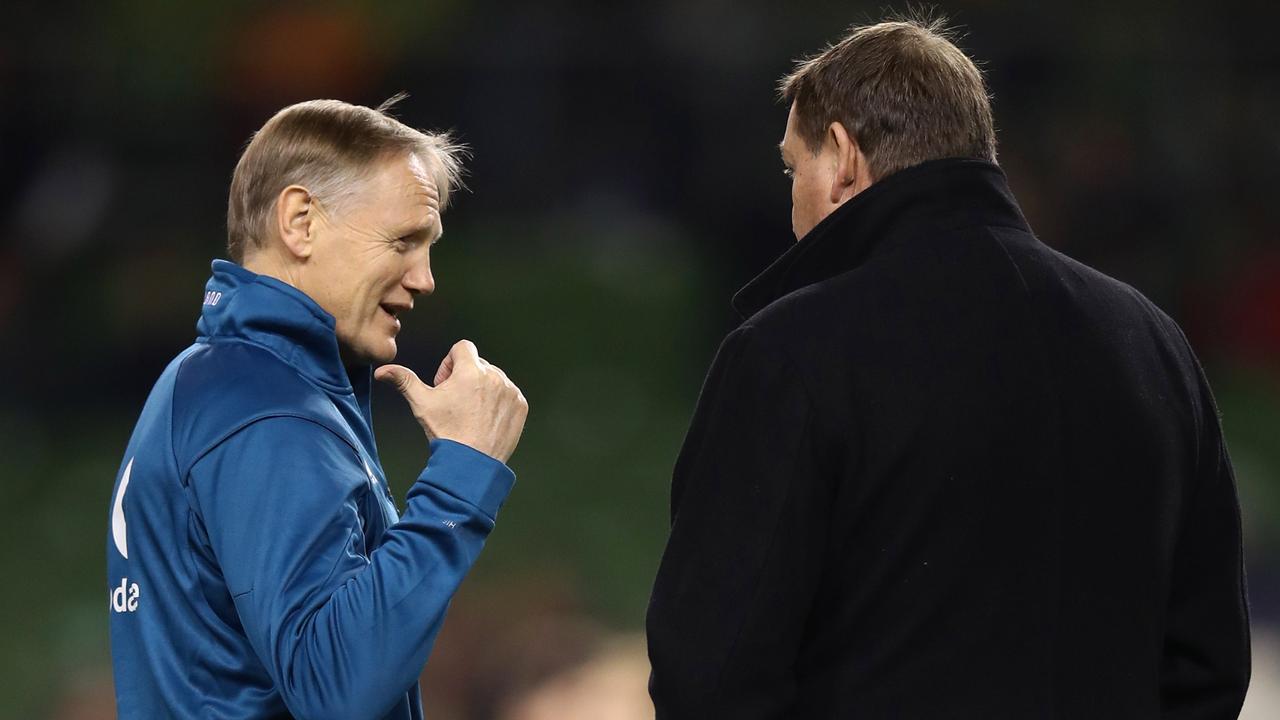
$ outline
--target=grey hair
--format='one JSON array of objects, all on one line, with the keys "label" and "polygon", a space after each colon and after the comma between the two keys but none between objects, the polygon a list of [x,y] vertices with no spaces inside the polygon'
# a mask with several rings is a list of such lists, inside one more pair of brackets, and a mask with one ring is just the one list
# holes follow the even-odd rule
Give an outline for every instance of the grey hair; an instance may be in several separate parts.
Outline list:
[{"label": "grey hair", "polygon": [[242,263],[247,250],[263,246],[269,232],[268,221],[280,192],[292,185],[304,186],[328,209],[342,209],[358,190],[360,181],[366,179],[379,159],[405,152],[415,154],[433,175],[444,211],[454,190],[462,187],[463,162],[468,150],[445,132],[429,132],[411,128],[393,117],[389,111],[407,95],[399,93],[373,109],[336,100],[313,100],[292,105],[279,111],[253,135],[236,165],[229,192],[227,220],[229,258]]}]

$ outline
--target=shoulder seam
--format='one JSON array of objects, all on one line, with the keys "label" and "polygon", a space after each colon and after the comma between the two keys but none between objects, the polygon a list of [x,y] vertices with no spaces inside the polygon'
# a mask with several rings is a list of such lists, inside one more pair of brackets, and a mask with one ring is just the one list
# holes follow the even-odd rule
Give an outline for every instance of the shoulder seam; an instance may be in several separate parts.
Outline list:
[{"label": "shoulder seam", "polygon": [[205,456],[239,432],[260,421],[275,418],[293,418],[309,422],[322,428],[339,439],[345,445],[350,448],[359,456],[360,452],[343,434],[316,418],[305,414],[290,412],[272,411],[251,416],[219,436],[198,452],[194,454],[188,465],[184,468],[180,468],[180,475],[185,481],[189,476],[191,469]]}]

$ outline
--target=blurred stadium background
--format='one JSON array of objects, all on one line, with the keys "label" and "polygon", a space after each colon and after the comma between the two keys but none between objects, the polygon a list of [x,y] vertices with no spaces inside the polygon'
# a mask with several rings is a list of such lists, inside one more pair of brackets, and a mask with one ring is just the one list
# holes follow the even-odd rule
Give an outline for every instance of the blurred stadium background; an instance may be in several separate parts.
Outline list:
[{"label": "blurred stadium background", "polygon": [[[223,254],[226,187],[241,144],[276,108],[318,96],[374,104],[403,89],[412,94],[398,114],[419,127],[454,128],[474,150],[469,186],[445,217],[446,237],[432,255],[439,291],[408,319],[401,341],[403,361],[429,373],[454,339],[469,337],[524,388],[533,410],[514,464],[520,478],[487,549],[457,598],[426,674],[425,701],[434,720],[646,717],[642,614],[665,537],[669,472],[711,354],[732,321],[728,296],[790,243],[788,186],[775,151],[786,119],[772,88],[794,59],[837,37],[848,23],[880,19],[878,4],[650,0],[616,4],[425,1],[322,3],[106,0],[6,4],[0,35],[0,398],[0,571],[0,718],[112,718],[103,561],[109,496],[120,454],[149,387],[167,361],[191,340],[209,260]],[[1210,370],[1243,497],[1257,660],[1246,719],[1280,718],[1280,55],[1276,4],[1133,2],[1090,5],[982,0],[939,8],[967,30],[961,45],[985,66],[994,95],[1003,166],[1042,240],[1141,289],[1181,322]],[[425,450],[417,427],[395,394],[381,390],[375,404],[384,464],[400,499],[419,468]]]}]

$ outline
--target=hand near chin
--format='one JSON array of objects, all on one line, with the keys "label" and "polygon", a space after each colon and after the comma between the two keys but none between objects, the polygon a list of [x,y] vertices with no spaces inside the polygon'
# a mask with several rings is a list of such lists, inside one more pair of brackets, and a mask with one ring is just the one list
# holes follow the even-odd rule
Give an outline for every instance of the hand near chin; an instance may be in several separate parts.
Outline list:
[{"label": "hand near chin", "polygon": [[455,344],[441,363],[434,377],[433,387],[422,382],[412,370],[400,365],[384,365],[375,370],[374,379],[394,384],[407,401],[415,417],[430,439],[446,439],[465,444],[505,463],[513,452],[520,439],[528,412],[528,404],[518,387],[510,381],[502,370],[479,356],[476,345],[463,339]]}]

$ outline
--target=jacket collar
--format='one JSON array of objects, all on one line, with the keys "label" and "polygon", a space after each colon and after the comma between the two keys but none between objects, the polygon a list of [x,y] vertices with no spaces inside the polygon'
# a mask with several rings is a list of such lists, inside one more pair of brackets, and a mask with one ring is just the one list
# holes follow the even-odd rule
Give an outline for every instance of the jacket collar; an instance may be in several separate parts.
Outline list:
[{"label": "jacket collar", "polygon": [[[249,342],[271,350],[309,379],[328,391],[344,394],[353,392],[352,384],[340,356],[333,317],[300,290],[274,278],[254,273],[237,264],[224,260],[213,260],[212,277],[208,280],[201,316],[197,324],[199,341],[216,341],[223,338],[231,338]],[[365,373],[356,373],[368,385]]]},{"label": "jacket collar", "polygon": [[1027,223],[1017,205],[1002,170],[993,163],[969,159],[947,159],[925,162],[881,179],[836,209],[734,296],[731,303],[744,320],[786,294],[855,269],[871,257],[887,236],[921,221],[943,227],[970,224],[1002,225],[1026,228]]}]

